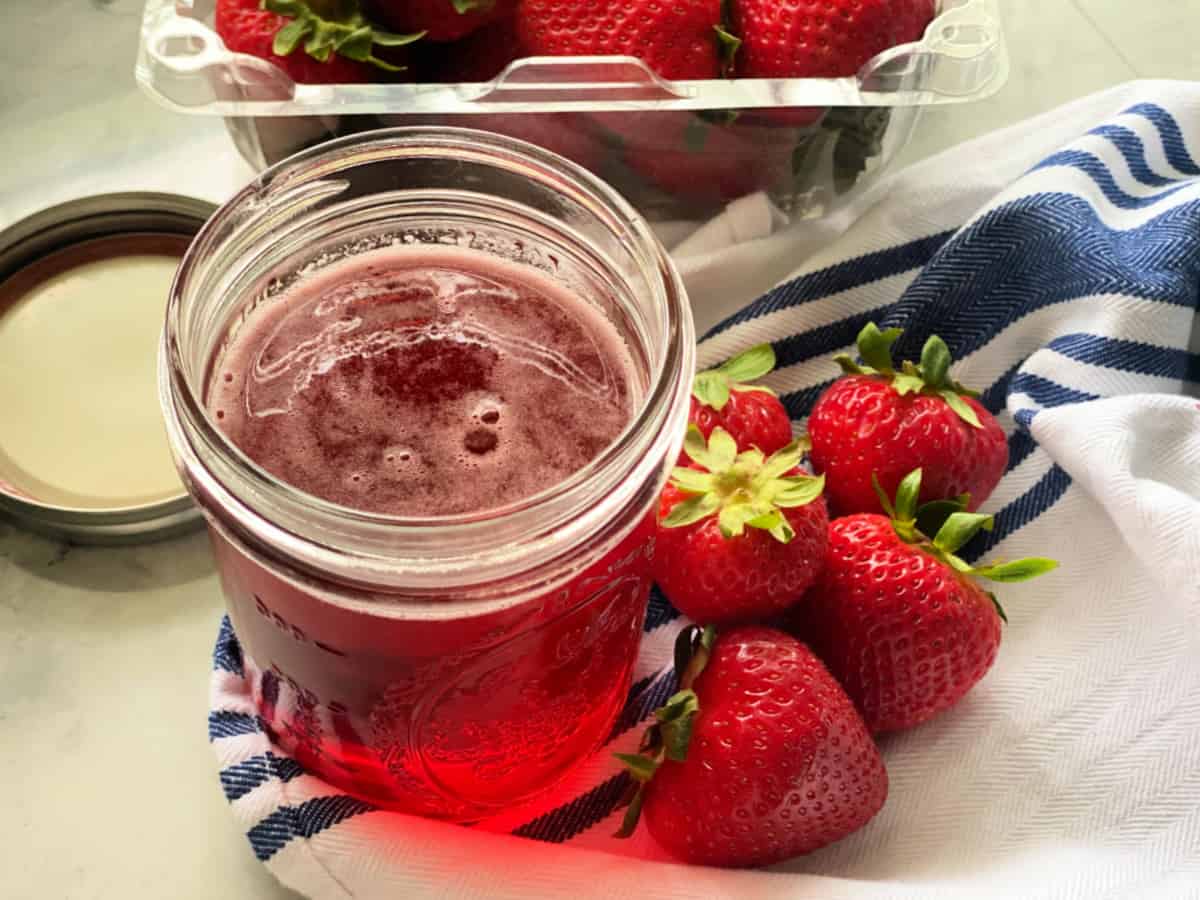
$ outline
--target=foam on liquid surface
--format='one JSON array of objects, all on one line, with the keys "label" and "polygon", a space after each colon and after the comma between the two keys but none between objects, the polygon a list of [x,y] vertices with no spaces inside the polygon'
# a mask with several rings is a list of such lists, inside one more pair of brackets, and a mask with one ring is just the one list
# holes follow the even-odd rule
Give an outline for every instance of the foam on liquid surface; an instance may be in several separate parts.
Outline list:
[{"label": "foam on liquid surface", "polygon": [[495,508],[539,492],[573,474],[613,441],[631,418],[637,390],[631,356],[614,327],[598,310],[537,271],[470,250],[402,247],[361,254],[304,279],[251,314],[221,358],[209,394],[209,409],[232,441],[265,470],[301,489],[335,503],[374,512],[410,516],[448,515]]}]

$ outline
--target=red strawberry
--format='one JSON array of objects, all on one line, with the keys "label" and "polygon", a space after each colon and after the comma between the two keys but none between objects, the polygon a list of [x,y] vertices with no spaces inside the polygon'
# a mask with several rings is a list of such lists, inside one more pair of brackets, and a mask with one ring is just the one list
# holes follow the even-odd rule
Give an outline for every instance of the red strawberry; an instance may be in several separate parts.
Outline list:
[{"label": "red strawberry", "polygon": [[737,867],[770,865],[823,847],[865,826],[883,806],[887,796],[888,778],[881,756],[848,697],[807,646],[775,629],[752,626],[735,629],[715,637],[711,627],[695,639],[695,629],[686,630],[677,646],[677,656],[693,655],[682,669],[681,688],[656,715],[659,723],[650,729],[638,755],[618,755],[642,787],[634,791],[620,836],[629,835],[641,814],[652,836],[673,855],[692,864]]},{"label": "red strawberry", "polygon": [[455,41],[473,32],[480,27],[512,15],[517,7],[518,0],[369,0],[369,11],[372,16],[389,27],[398,31],[422,31],[429,40],[439,42]]},{"label": "red strawberry", "polygon": [[589,116],[579,113],[522,113],[518,114],[488,113],[489,114],[414,116],[404,114],[394,115],[383,114],[378,117],[382,125],[414,125],[470,128],[492,132],[532,143],[566,158],[594,172],[601,171],[605,160],[606,148],[601,137],[594,132]]},{"label": "red strawberry", "polygon": [[385,48],[401,47],[419,39],[419,34],[398,35],[371,28],[354,3],[343,4],[345,16],[325,19],[302,0],[266,0],[261,9],[259,0],[217,0],[214,18],[215,29],[229,50],[262,58],[278,66],[294,81],[300,83],[357,83],[380,80],[384,73],[402,71],[401,67],[375,54],[389,55]]},{"label": "red strawberry", "polygon": [[894,494],[902,478],[916,467],[924,470],[923,500],[944,499],[969,493],[972,511],[989,497],[1004,473],[1008,459],[1006,436],[994,417],[967,390],[949,377],[950,355],[945,343],[935,335],[925,343],[919,366],[907,361],[899,372],[893,368],[890,348],[902,332],[897,328],[882,332],[871,322],[859,333],[858,349],[867,366],[856,365],[847,355],[837,358],[847,375],[833,383],[817,401],[808,422],[814,469],[829,476],[829,504],[840,515],[881,509],[871,483],[876,478],[888,496]]},{"label": "red strawberry", "polygon": [[558,154],[594,172],[599,172],[604,162],[606,150],[601,138],[592,130],[588,116],[577,113],[523,113],[473,116],[466,120],[460,118],[457,124],[492,131],[532,143]]},{"label": "red strawberry", "polygon": [[679,0],[670,3],[657,0],[629,0],[619,3],[598,3],[593,0],[523,0],[518,9],[518,23],[523,42],[533,54],[561,56],[622,55],[638,57],[662,77],[670,80],[718,78],[728,36],[722,32],[721,0]]},{"label": "red strawberry", "polygon": [[812,646],[856,703],[868,727],[876,733],[914,727],[956,704],[994,663],[1000,642],[1003,613],[994,597],[982,588],[972,576],[1003,582],[1024,581],[1057,567],[1054,561],[1036,558],[973,568],[954,554],[981,529],[992,528],[992,517],[963,511],[963,505],[942,500],[917,510],[921,473],[918,469],[901,482],[894,508],[880,492],[890,516],[860,513],[835,520],[831,525],[828,558],[818,584],[794,614],[796,633]]},{"label": "red strawberry", "polygon": [[[447,45],[430,45],[433,56],[429,80],[442,83],[466,83],[491,81],[514,61],[527,55],[519,39],[514,18],[507,17],[455,43]],[[508,116],[515,119],[521,116]]]},{"label": "red strawberry", "polygon": [[823,563],[827,542],[828,515],[821,495],[823,480],[804,473],[798,466],[802,450],[796,441],[768,458],[753,448],[740,453],[732,436],[718,426],[707,443],[695,426],[690,426],[684,447],[696,468],[677,467],[661,497],[654,570],[656,582],[677,609],[698,622],[724,624],[772,616],[795,604],[815,580]]},{"label": "red strawberry", "polygon": [[596,115],[597,120],[615,135],[621,148],[621,157],[630,170],[677,200],[698,208],[718,206],[759,190],[786,189],[792,182],[792,156],[798,140],[797,131],[787,128],[738,123],[717,125],[688,112],[665,111]]},{"label": "red strawberry", "polygon": [[[699,373],[694,380],[689,416],[706,440],[718,426],[730,433],[740,448],[756,448],[769,456],[792,442],[791,418],[775,393],[768,388],[747,383],[763,377],[774,369],[776,361],[774,349],[770,344],[761,344],[751,348],[715,369]],[[681,450],[679,465],[688,465],[689,457]]]},{"label": "red strawberry", "polygon": [[867,61],[887,48],[920,39],[935,13],[935,0],[829,0],[823,3],[781,2],[777,0],[737,0],[732,5],[732,30],[742,41],[736,59],[738,75],[753,78],[823,78],[851,76]]}]

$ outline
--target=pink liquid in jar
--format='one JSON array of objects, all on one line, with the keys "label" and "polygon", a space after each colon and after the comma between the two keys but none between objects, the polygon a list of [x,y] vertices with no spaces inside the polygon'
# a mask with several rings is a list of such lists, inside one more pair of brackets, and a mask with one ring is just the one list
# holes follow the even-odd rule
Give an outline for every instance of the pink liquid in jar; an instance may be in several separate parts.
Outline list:
[{"label": "pink liquid in jar", "polygon": [[[601,453],[630,424],[641,388],[628,350],[613,324],[594,306],[535,270],[477,252],[439,247],[398,247],[358,255],[306,278],[249,314],[216,363],[208,391],[208,410],[229,439],[259,466],[289,485],[332,503],[376,514],[417,518],[482,513],[529,498],[569,477]],[[465,609],[452,595],[418,609],[376,597],[355,600],[309,573],[283,577],[216,532],[214,551],[257,705],[274,739],[314,773],[369,800],[420,814],[468,820],[520,799],[552,783],[605,738],[625,698],[641,633],[652,552],[652,520],[645,518],[608,554],[547,595]]]}]

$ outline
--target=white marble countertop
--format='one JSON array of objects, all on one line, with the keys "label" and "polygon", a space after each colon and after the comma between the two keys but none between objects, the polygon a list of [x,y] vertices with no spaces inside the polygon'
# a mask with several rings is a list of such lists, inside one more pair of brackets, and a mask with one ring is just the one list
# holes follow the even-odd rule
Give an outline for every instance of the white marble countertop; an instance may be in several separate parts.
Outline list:
[{"label": "white marble countertop", "polygon": [[[209,656],[222,605],[203,535],[131,549],[63,547],[0,522],[0,791],[8,807],[0,820],[0,898],[269,898],[289,896],[255,860],[225,807],[205,729]],[[0,227],[58,200],[101,190],[170,190],[220,199],[249,176],[218,120],[179,116],[153,106],[132,84],[140,0],[4,0],[0,5],[0,114]],[[945,109],[929,114],[903,158],[910,162],[972,136],[1116,83],[1139,77],[1200,78],[1200,49],[1193,36],[1200,0],[1077,0],[1048,3],[1006,0],[1007,22],[1013,65],[1011,83],[997,96],[968,109]]]}]

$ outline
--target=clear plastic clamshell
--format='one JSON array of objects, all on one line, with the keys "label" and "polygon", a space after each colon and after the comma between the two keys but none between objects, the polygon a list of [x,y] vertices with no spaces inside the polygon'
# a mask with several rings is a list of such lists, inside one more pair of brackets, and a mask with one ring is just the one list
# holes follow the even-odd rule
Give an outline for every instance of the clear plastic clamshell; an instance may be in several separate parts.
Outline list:
[{"label": "clear plastic clamshell", "polygon": [[821,79],[735,79],[668,82],[634,57],[533,57],[515,61],[491,81],[474,83],[299,84],[269,61],[228,51],[212,27],[214,0],[146,0],[136,72],[139,84],[156,100],[180,112],[223,116],[242,155],[259,169],[326,138],[392,125],[436,123],[488,129],[531,140],[569,157],[609,179],[652,219],[701,217],[744,194],[764,189],[792,219],[822,215],[880,174],[908,142],[924,107],[978,101],[996,92],[1007,80],[1008,60],[996,0],[942,0],[922,39],[878,53],[852,77]]}]

